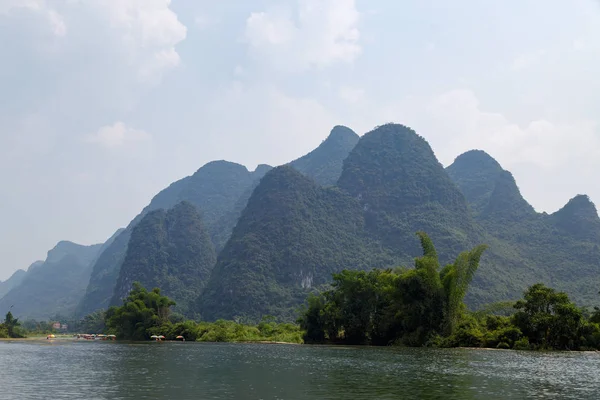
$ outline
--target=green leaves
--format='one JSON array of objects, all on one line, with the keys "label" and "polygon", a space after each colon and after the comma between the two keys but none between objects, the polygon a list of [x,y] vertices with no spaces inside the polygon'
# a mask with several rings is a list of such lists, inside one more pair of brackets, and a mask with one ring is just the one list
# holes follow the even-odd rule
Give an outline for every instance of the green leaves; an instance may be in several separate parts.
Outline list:
[{"label": "green leaves", "polygon": [[517,302],[514,307],[518,310],[513,317],[513,322],[528,338],[530,344],[540,348],[575,349],[579,347],[580,330],[584,321],[581,311],[571,302],[566,294],[547,287],[539,283],[530,287],[524,294],[524,299]]},{"label": "green leaves", "polygon": [[[408,345],[415,346],[423,345],[437,335],[443,334],[449,336],[453,335],[464,314],[463,300],[469,285],[477,269],[481,255],[486,247],[479,246],[470,251],[461,253],[455,262],[440,271],[438,256],[432,241],[425,232],[417,232],[425,254],[415,260],[415,269],[406,271],[401,270],[343,271],[333,275],[332,289],[323,293],[321,297],[310,297],[308,306],[300,320],[300,324],[306,331],[306,341],[341,341],[354,344],[388,344],[399,340]],[[477,335],[481,341],[482,334]]]},{"label": "green leaves", "polygon": [[153,328],[169,322],[170,307],[175,305],[175,302],[167,297],[161,295],[160,289],[156,288],[149,292],[138,282],[134,282],[133,288],[127,297],[122,306],[118,307],[112,306],[106,313],[106,326],[110,332],[123,339],[132,340],[144,340],[149,338],[151,334],[150,331]]}]

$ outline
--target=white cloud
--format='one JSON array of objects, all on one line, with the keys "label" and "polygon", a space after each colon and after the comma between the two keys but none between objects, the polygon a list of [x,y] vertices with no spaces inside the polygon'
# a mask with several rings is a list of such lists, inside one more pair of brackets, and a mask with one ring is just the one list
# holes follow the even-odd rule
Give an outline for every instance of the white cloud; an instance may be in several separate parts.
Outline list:
[{"label": "white cloud", "polygon": [[187,28],[179,21],[177,16],[170,8],[171,0],[93,0],[91,1],[98,10],[103,11],[108,19],[111,28],[119,32],[129,54],[130,62],[134,64],[139,63],[139,77],[143,80],[156,80],[160,78],[163,71],[176,67],[180,62],[179,54],[175,51],[175,46],[186,38]]},{"label": "white cloud", "polygon": [[102,127],[96,132],[92,134],[86,135],[85,139],[88,143],[97,144],[108,149],[119,149],[125,147],[133,148],[139,145],[152,140],[152,136],[148,133],[142,130],[136,129],[126,126],[123,122],[119,121],[111,125]]},{"label": "white cloud", "polygon": [[10,15],[12,12],[20,9],[29,11],[40,15],[45,18],[54,35],[58,37],[66,36],[67,30],[63,17],[54,9],[48,6],[45,0],[3,0],[0,3],[0,15]]},{"label": "white cloud", "polygon": [[219,92],[205,112],[205,116],[199,116],[199,123],[205,123],[204,135],[192,148],[203,148],[212,159],[226,158],[253,167],[257,160],[274,165],[283,164],[304,154],[316,147],[326,136],[331,128],[340,121],[316,98],[290,96],[275,86],[266,84],[249,85],[236,81]]},{"label": "white cloud", "polygon": [[[475,94],[469,90],[455,90],[436,96],[428,105],[420,123],[426,125],[426,136],[434,137],[445,144],[436,146],[444,153],[445,160],[471,148],[482,148],[499,157],[505,165],[528,164],[547,169],[557,168],[575,160],[587,159],[596,161],[600,155],[600,140],[597,124],[591,121],[556,122],[545,119],[534,119],[523,126],[511,121],[501,113],[483,111]],[[444,140],[439,140],[440,132],[444,132]]]},{"label": "white cloud", "polygon": [[338,62],[352,62],[361,52],[359,41],[360,33],[358,27],[360,15],[356,8],[353,0],[298,0],[295,8],[281,6],[267,11],[251,13],[246,22],[245,38],[252,51],[263,57],[276,68],[296,71],[312,68],[322,68]]}]

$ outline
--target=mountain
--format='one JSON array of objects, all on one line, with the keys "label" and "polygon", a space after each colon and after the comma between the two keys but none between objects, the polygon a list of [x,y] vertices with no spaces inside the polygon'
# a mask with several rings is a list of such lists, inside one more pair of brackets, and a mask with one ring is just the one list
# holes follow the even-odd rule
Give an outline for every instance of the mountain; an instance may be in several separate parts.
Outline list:
[{"label": "mountain", "polygon": [[0,301],[0,310],[7,310],[13,305],[12,311],[15,316],[22,319],[47,319],[57,314],[66,315],[71,315],[84,293],[91,271],[91,264],[101,249],[102,245],[85,246],[66,241],[61,241],[49,252],[43,264],[35,263],[28,270],[19,285],[12,288]]},{"label": "mountain", "polygon": [[577,196],[564,207],[552,215],[537,213],[522,196],[512,175],[501,167],[491,156],[482,151],[470,151],[457,157],[454,163],[447,168],[448,173],[467,198],[472,214],[484,233],[484,240],[490,246],[466,300],[473,306],[498,300],[518,298],[526,286],[538,282],[542,282],[567,292],[580,303],[590,305],[596,302],[598,267],[600,263],[600,220],[595,207],[586,196]]},{"label": "mountain", "polygon": [[262,164],[253,172],[247,170],[245,166],[225,161],[214,161],[205,165],[192,175],[175,182],[157,194],[141,212],[100,256],[94,266],[86,293],[77,311],[78,315],[83,316],[98,309],[107,308],[114,294],[115,287],[133,229],[147,213],[160,209],[168,210],[184,200],[193,204],[201,215],[204,225],[217,249],[221,248],[229,237],[239,214],[253,188],[270,167]]},{"label": "mountain", "polygon": [[330,282],[331,274],[347,268],[363,269],[397,266],[403,259],[407,262],[419,252],[416,230],[427,230],[449,258],[454,256],[469,243],[473,242],[476,231],[464,197],[448,176],[425,140],[409,129],[400,125],[385,125],[363,136],[347,158],[337,187],[323,188],[290,168],[280,167],[268,173],[254,191],[229,241],[221,253],[207,287],[200,300],[202,317],[208,319],[245,317],[255,320],[266,313],[290,320],[311,289]]},{"label": "mountain", "polygon": [[343,126],[335,126],[326,140],[321,143],[317,148],[306,155],[288,164],[305,175],[311,177],[319,184],[325,186],[335,185],[341,174],[342,170],[343,162],[359,141],[359,137],[355,132],[348,128]]},{"label": "mountain", "polygon": [[0,282],[0,299],[5,296],[8,292],[19,285],[22,281],[26,274],[26,270],[19,269],[10,276],[6,281]]},{"label": "mountain", "polygon": [[464,195],[468,202],[474,218],[482,222],[501,227],[505,224],[520,223],[524,220],[535,220],[538,216],[534,209],[523,197],[511,173],[503,169],[497,161],[484,151],[478,150],[471,150],[457,157],[452,165],[446,169],[449,176],[456,184]]},{"label": "mountain", "polygon": [[572,199],[562,208],[553,214],[549,216],[549,221],[562,232],[579,240],[591,241],[600,244],[600,220],[597,210],[595,206],[586,195],[578,195]]},{"label": "mountain", "polygon": [[323,188],[291,167],[283,165],[267,173],[253,193],[230,239],[221,253],[205,290],[200,299],[200,310],[203,319],[234,318],[257,320],[268,314],[290,319],[311,290],[330,281],[331,273],[346,268],[366,269],[372,266],[383,265],[379,248],[369,241],[365,235],[363,214],[359,202],[336,188]]},{"label": "mountain", "polygon": [[119,304],[129,293],[133,282],[138,281],[148,288],[160,287],[163,293],[176,301],[176,311],[193,317],[190,307],[196,300],[205,284],[216,261],[216,256],[214,246],[201,220],[200,215],[194,205],[188,202],[182,202],[167,211],[160,209],[147,213],[133,229],[124,260],[117,282],[112,303]]},{"label": "mountain", "polygon": [[407,127],[396,124],[386,124],[363,136],[345,161],[342,174],[337,185],[358,200],[363,208],[368,230],[373,238],[378,240],[397,255],[407,262],[419,252],[419,244],[414,232],[423,231],[428,233],[438,248],[442,261],[446,262],[455,257],[458,253],[476,242],[477,236],[474,223],[470,215],[465,197],[450,178],[435,156],[427,141]]}]

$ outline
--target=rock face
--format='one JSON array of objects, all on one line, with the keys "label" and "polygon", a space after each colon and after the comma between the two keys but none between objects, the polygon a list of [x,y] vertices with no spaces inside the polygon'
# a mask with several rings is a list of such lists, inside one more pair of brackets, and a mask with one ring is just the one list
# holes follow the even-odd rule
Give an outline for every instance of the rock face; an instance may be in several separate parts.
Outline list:
[{"label": "rock face", "polygon": [[288,164],[305,175],[312,178],[319,184],[325,186],[335,185],[342,172],[343,162],[359,141],[359,137],[355,132],[348,128],[343,126],[336,126],[332,130],[328,138],[317,148],[308,154]]},{"label": "rock face", "polygon": [[262,164],[253,172],[248,171],[244,166],[226,161],[213,161],[200,168],[194,175],[179,180],[157,194],[152,200],[115,240],[110,247],[103,251],[93,267],[91,277],[84,297],[78,308],[77,314],[83,316],[96,310],[108,307],[113,297],[120,270],[126,255],[128,245],[133,229],[145,215],[154,210],[163,209],[167,210],[184,201],[194,205],[202,217],[202,221],[216,248],[220,249],[228,239],[240,213],[250,195],[251,191],[270,167]]},{"label": "rock face", "polygon": [[216,260],[214,247],[195,207],[191,203],[183,202],[167,211],[161,209],[147,213],[133,229],[124,261],[117,282],[112,304],[118,304],[127,296],[134,282],[138,281],[148,288],[160,287],[164,294],[176,301],[175,311],[182,313],[190,317],[194,316],[191,306],[196,300],[207,281]]},{"label": "rock face", "polygon": [[91,264],[101,249],[102,245],[85,246],[66,241],[61,241],[49,252],[44,263],[34,263],[23,276],[20,284],[12,288],[0,301],[0,310],[6,310],[13,306],[12,311],[15,316],[22,319],[30,319],[47,320],[51,317],[58,314],[66,316],[72,315],[85,290],[91,271]]}]

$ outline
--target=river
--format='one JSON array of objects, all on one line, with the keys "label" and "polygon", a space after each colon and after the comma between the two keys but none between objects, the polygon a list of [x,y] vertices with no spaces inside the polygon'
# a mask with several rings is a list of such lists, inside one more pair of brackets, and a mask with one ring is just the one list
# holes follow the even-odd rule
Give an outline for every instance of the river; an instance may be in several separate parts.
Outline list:
[{"label": "river", "polygon": [[496,399],[516,398],[598,399],[600,395],[600,353],[546,353],[457,349],[417,349],[250,344],[157,343],[81,342],[58,340],[52,341],[0,341],[0,398],[5,400],[28,399],[254,399]]}]

